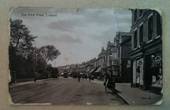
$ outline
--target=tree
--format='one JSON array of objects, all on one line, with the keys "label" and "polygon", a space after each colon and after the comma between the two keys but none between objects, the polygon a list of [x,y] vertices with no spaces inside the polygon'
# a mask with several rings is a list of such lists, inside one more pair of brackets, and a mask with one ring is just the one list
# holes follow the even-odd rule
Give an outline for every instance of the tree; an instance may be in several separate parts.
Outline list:
[{"label": "tree", "polygon": [[36,74],[38,74],[38,76],[47,76],[49,72],[48,72],[47,68],[48,62],[53,60],[57,58],[58,55],[60,55],[60,53],[58,49],[57,49],[52,45],[42,46],[41,48],[37,48],[32,45],[37,37],[30,34],[30,30],[24,25],[22,20],[16,19],[18,20],[14,20],[10,19],[10,33],[11,39],[10,37],[9,54],[9,59],[10,63],[9,63],[11,78],[12,82],[14,82],[19,78],[31,78],[36,77]]},{"label": "tree", "polygon": [[58,71],[59,73],[58,68],[54,67],[53,68],[51,64],[48,64],[47,66],[48,76],[53,78],[57,78],[58,76]]},{"label": "tree", "polygon": [[[45,75],[50,76],[53,74],[53,68],[49,63],[48,65],[49,61],[53,61],[55,59],[61,54],[58,49],[57,49],[52,45],[45,45],[47,46],[42,46],[42,47],[38,49],[39,57],[37,61],[41,62],[39,64],[43,62],[41,61],[45,62],[42,64],[46,64],[43,66],[43,71],[42,69],[41,74]],[[38,67],[37,69],[39,69]]]},{"label": "tree", "polygon": [[[11,39],[10,37],[9,54],[9,59],[10,63],[9,63],[11,78],[12,82],[15,82],[16,78],[28,77],[32,70],[31,66],[27,66],[32,64],[32,62],[30,62],[28,58],[31,53],[31,52],[33,49],[33,43],[36,37],[30,34],[30,32],[28,28],[23,24],[22,20],[16,19],[18,20],[14,20],[10,19],[10,33]],[[29,70],[31,71],[28,71]]]},{"label": "tree", "polygon": [[50,61],[53,61],[55,59],[61,54],[58,49],[57,49],[52,45],[48,45],[46,46],[42,46],[40,49],[40,53],[47,63]]},{"label": "tree", "polygon": [[30,52],[32,49],[33,43],[35,39],[36,37],[37,39],[37,37],[30,34],[30,30],[24,25],[22,20],[14,20],[10,19],[10,35],[11,37],[10,42],[10,46],[13,47],[15,53],[16,51],[16,54],[20,54],[25,57],[27,57]]},{"label": "tree", "polygon": [[53,68],[48,61],[51,61],[57,58],[58,55],[60,55],[59,49],[58,51],[54,46],[50,45],[46,45],[48,46],[42,46],[41,48],[37,48],[35,47],[33,51],[32,56],[34,64],[34,72],[37,73],[35,75],[36,77],[38,75],[36,75],[37,74],[41,76],[38,77],[43,78],[47,78],[49,75],[50,77],[53,71]]}]

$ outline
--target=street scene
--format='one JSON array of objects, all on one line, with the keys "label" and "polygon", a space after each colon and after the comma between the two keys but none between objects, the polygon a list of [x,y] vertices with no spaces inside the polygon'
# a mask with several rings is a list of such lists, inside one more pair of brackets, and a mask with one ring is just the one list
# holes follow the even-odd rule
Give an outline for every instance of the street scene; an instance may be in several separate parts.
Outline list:
[{"label": "street scene", "polygon": [[149,9],[68,9],[42,8],[30,7],[19,7],[10,10],[10,30],[9,59],[9,67],[10,71],[9,88],[10,97],[13,104],[31,104],[64,105],[136,105],[160,105],[163,100],[163,81],[162,58],[162,21],[161,16],[158,11]]}]

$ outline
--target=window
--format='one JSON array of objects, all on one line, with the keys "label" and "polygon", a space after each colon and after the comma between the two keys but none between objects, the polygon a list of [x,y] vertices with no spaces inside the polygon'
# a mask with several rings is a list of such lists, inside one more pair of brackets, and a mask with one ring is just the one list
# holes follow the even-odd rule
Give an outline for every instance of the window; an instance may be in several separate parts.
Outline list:
[{"label": "window", "polygon": [[153,17],[152,15],[149,19],[148,24],[148,40],[151,40],[152,39],[153,31]]},{"label": "window", "polygon": [[134,48],[138,47],[137,46],[137,31],[135,31],[134,36]]},{"label": "window", "polygon": [[143,25],[141,25],[140,30],[140,37],[139,35],[140,45],[143,41]]},{"label": "window", "polygon": [[137,11],[135,9],[134,14],[134,23],[136,21],[137,17]]},{"label": "window", "polygon": [[139,17],[141,17],[143,13],[143,11],[141,10],[139,10]]},{"label": "window", "polygon": [[157,34],[158,36],[162,34],[162,22],[161,24],[162,20],[161,22],[161,17],[158,13],[157,15]]}]

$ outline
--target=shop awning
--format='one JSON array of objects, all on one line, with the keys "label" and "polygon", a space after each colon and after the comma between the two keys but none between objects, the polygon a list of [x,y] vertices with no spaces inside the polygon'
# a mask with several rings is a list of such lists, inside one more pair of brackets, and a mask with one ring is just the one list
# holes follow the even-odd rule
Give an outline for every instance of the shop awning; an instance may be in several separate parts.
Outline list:
[{"label": "shop awning", "polygon": [[89,73],[93,73],[94,72],[96,68],[92,68],[94,69],[91,69]]},{"label": "shop awning", "polygon": [[92,69],[89,69],[85,72],[89,73],[91,70]]},{"label": "shop awning", "polygon": [[102,68],[100,67],[99,66],[95,72],[101,72]]}]

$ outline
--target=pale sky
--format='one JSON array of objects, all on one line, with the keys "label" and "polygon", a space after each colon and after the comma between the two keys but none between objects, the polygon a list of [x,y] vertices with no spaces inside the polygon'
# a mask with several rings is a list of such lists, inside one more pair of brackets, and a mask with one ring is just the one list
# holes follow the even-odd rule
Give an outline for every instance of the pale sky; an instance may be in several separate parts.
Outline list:
[{"label": "pale sky", "polygon": [[[40,8],[16,8],[11,11],[11,19],[22,19],[24,24],[27,26],[33,35],[39,37],[35,41],[35,46],[40,47],[46,45],[53,45],[62,53],[56,60],[51,62],[53,66],[60,66],[68,64],[80,63],[91,59],[97,57],[102,47],[106,47],[107,41],[113,41],[114,37],[118,31],[125,32],[129,32],[131,25],[131,14],[130,10],[118,9],[71,9],[73,10],[68,9]],[[35,16],[35,13],[40,15]],[[39,16],[43,14],[45,16]]]}]

